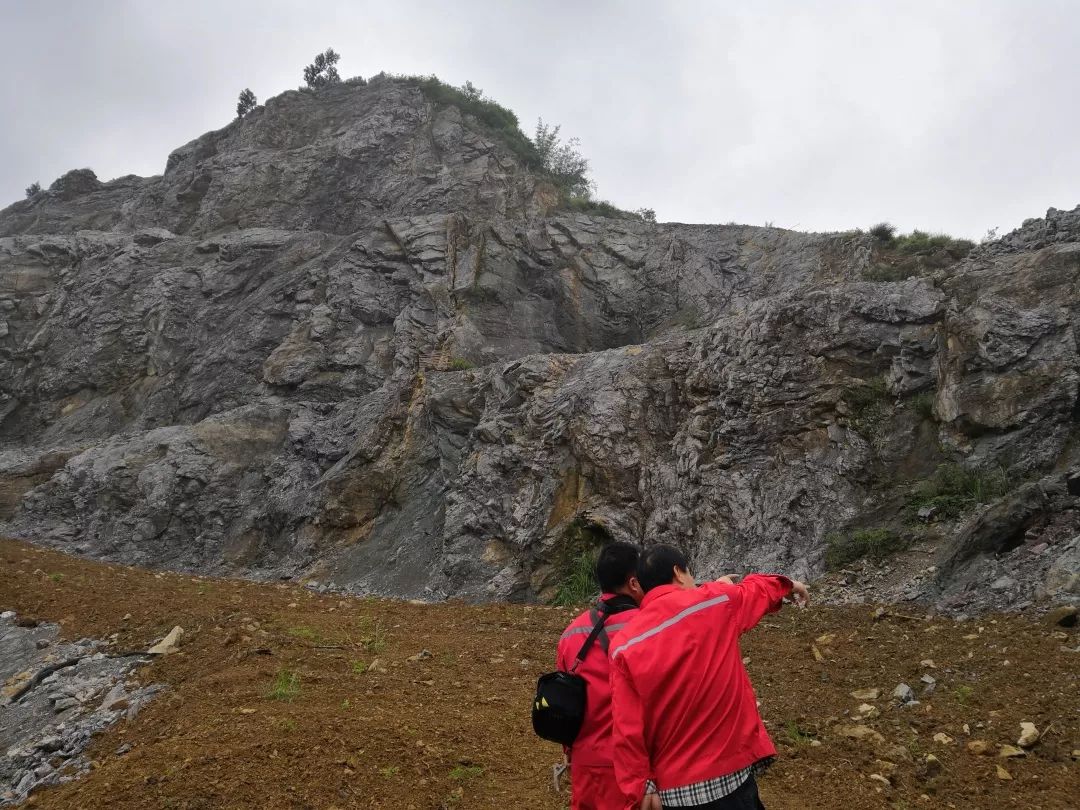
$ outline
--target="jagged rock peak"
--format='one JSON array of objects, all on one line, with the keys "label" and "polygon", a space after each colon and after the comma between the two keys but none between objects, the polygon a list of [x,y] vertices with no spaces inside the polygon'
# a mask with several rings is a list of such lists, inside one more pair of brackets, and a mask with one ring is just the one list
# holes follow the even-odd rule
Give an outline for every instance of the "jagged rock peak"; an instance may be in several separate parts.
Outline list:
[{"label": "jagged rock peak", "polygon": [[520,219],[545,213],[557,198],[549,184],[537,181],[497,136],[453,105],[433,104],[414,82],[384,78],[367,84],[343,83],[312,91],[287,91],[223,128],[200,136],[170,153],[163,176],[148,178],[127,177],[101,184],[89,169],[67,173],[45,192],[0,211],[0,235],[66,233],[84,229],[130,231],[157,226],[178,234],[204,235],[245,228],[264,227],[343,234],[356,232],[382,218],[458,211]]}]

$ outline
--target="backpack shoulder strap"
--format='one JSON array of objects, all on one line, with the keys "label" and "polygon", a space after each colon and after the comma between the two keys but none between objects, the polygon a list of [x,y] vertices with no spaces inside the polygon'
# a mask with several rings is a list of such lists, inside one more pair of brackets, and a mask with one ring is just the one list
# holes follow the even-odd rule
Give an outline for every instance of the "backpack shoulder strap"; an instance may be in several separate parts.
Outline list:
[{"label": "backpack shoulder strap", "polygon": [[593,628],[583,644],[570,671],[573,674],[583,662],[589,650],[603,632],[606,619],[609,612],[606,603],[600,601],[597,606],[590,611],[590,617],[593,622]]}]

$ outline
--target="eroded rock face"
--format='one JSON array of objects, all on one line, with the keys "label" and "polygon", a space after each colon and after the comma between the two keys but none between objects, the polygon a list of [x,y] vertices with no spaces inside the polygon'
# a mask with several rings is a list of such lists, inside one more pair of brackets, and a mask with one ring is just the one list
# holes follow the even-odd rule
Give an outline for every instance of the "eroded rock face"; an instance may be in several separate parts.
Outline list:
[{"label": "eroded rock face", "polygon": [[82,175],[0,214],[0,519],[10,532],[79,553],[205,571],[300,575],[352,588],[409,596],[536,597],[551,592],[572,526],[646,542],[669,540],[691,547],[700,572],[768,568],[808,577],[822,571],[826,536],[849,527],[898,520],[908,486],[946,461],[1006,466],[1016,481],[1046,482],[990,528],[928,534],[943,573],[924,592],[940,595],[977,560],[1013,549],[1015,534],[1073,503],[1062,478],[1075,462],[1080,211],[1050,213],[931,277],[884,283],[863,280],[881,247],[865,234],[805,234],[765,228],[647,223],[552,211],[553,189],[524,170],[493,135],[452,107],[436,109],[414,88],[389,80],[279,96],[256,113],[174,151],[162,177],[100,182]]}]

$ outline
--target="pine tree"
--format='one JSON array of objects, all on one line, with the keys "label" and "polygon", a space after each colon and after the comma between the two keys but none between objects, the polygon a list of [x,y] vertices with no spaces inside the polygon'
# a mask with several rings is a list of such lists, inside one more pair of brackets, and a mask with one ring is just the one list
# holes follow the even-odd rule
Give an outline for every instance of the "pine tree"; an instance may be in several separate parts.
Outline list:
[{"label": "pine tree", "polygon": [[236,111],[238,117],[243,118],[254,109],[257,103],[257,98],[249,88],[245,88],[239,95]]},{"label": "pine tree", "polygon": [[308,88],[316,89],[331,84],[339,83],[341,78],[335,65],[341,57],[331,47],[324,52],[317,55],[312,63],[304,68],[303,77]]},{"label": "pine tree", "polygon": [[34,182],[33,184],[25,189],[25,194],[28,199],[33,197],[42,192],[42,188],[39,182]]}]

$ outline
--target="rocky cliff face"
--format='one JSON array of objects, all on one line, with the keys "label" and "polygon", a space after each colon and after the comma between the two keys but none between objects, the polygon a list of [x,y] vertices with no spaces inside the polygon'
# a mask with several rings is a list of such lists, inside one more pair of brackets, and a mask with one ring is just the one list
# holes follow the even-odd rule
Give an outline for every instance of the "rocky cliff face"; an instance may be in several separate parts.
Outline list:
[{"label": "rocky cliff face", "polygon": [[[701,570],[777,568],[805,577],[824,572],[826,550],[861,532],[886,532],[928,569],[901,582],[905,595],[965,602],[970,586],[1005,565],[1016,585],[998,589],[1005,601],[1080,598],[1077,540],[1067,479],[1077,459],[1080,211],[1050,213],[959,261],[943,253],[903,281],[871,281],[890,250],[865,234],[805,234],[770,228],[660,224],[558,212],[555,187],[525,170],[496,136],[452,106],[436,107],[409,83],[389,80],[279,96],[254,113],[173,152],[162,176],[100,182],[88,171],[65,174],[48,192],[0,211],[0,517],[8,532],[83,554],[162,566],[266,575],[298,575],[363,590],[411,596],[545,597],[580,546],[609,536],[644,541],[674,540],[692,548]],[[1000,474],[1007,485],[913,514],[911,489],[948,464]]]}]

